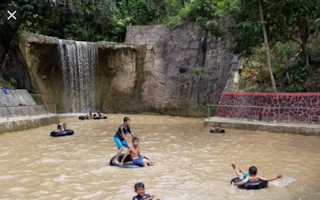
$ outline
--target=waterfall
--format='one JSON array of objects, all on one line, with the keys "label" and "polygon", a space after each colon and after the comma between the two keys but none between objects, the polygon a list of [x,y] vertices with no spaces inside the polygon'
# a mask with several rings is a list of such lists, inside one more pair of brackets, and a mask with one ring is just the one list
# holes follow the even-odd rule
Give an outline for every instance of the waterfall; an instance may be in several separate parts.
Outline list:
[{"label": "waterfall", "polygon": [[63,79],[64,88],[63,89],[63,103],[65,112],[88,112],[89,110],[96,111],[95,92],[95,72],[97,68],[98,63],[98,48],[96,43],[75,41],[63,40],[59,40],[59,47],[61,64]]}]

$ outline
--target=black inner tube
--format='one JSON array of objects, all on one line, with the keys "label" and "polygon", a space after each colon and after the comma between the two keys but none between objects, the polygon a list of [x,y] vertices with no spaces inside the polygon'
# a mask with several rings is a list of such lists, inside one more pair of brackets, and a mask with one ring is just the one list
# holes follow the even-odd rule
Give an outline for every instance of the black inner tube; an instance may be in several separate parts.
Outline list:
[{"label": "black inner tube", "polygon": [[97,120],[106,119],[108,118],[106,116],[102,116],[100,117],[96,117],[93,119]]},{"label": "black inner tube", "polygon": [[72,130],[66,130],[58,132],[56,131],[52,131],[50,135],[53,137],[57,137],[64,136],[73,135],[74,133],[74,131]]},{"label": "black inner tube", "polygon": [[[114,160],[116,156],[112,157],[109,163],[112,167],[113,166],[124,168],[135,168],[144,167],[142,166],[138,166],[140,165],[133,164],[131,156],[129,154],[129,157],[128,155],[124,161],[123,165],[116,164],[114,161]],[[119,157],[118,162],[120,163],[125,154],[121,154]],[[147,159],[149,158],[146,157],[142,157]]]},{"label": "black inner tube", "polygon": [[[248,189],[246,190],[253,189],[259,189],[268,187],[268,182],[266,181],[259,181],[257,182],[246,182],[244,185],[240,186],[236,186],[240,189]],[[236,178],[232,179],[230,183],[232,184],[234,181],[234,183],[239,182],[241,182],[237,176]]]},{"label": "black inner tube", "polygon": [[[96,120],[107,119],[107,116],[102,116],[100,117],[99,117],[92,118]],[[79,120],[89,120],[87,116],[79,116]]]},{"label": "black inner tube", "polygon": [[80,121],[81,120],[84,120],[88,118],[85,116],[79,116]]},{"label": "black inner tube", "polygon": [[217,130],[213,129],[215,130],[210,130],[210,133],[225,133],[225,130],[221,129],[222,130]]}]

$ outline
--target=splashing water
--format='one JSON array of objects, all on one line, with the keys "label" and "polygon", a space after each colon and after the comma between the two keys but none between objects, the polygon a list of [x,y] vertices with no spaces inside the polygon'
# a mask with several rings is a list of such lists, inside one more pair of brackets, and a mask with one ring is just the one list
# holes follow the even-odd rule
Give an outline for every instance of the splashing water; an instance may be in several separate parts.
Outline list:
[{"label": "splashing water", "polygon": [[283,176],[283,178],[281,179],[277,179],[279,180],[272,181],[272,186],[277,187],[285,187],[289,185],[296,180],[295,179],[295,178],[287,176]]}]

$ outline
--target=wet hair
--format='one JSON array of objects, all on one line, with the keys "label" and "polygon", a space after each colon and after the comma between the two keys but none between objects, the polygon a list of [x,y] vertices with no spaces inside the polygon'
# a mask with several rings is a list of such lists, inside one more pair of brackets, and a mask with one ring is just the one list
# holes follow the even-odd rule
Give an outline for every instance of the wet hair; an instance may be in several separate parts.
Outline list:
[{"label": "wet hair", "polygon": [[61,124],[64,126],[67,126],[67,124],[65,123]]},{"label": "wet hair", "polygon": [[57,129],[61,129],[62,127],[59,123],[57,126]]},{"label": "wet hair", "polygon": [[144,188],[145,187],[143,183],[139,182],[137,183],[136,183],[134,187],[135,187],[135,191],[136,190],[140,188]]},{"label": "wet hair", "polygon": [[139,141],[139,138],[137,137],[133,137],[132,140],[132,142],[137,141],[135,140]]},{"label": "wet hair", "polygon": [[128,117],[124,117],[124,122],[130,121],[130,118]]},{"label": "wet hair", "polygon": [[249,169],[249,174],[252,175],[256,175],[257,173],[257,167],[253,166],[252,165]]},{"label": "wet hair", "polygon": [[93,114],[93,117],[96,117],[96,114]]}]

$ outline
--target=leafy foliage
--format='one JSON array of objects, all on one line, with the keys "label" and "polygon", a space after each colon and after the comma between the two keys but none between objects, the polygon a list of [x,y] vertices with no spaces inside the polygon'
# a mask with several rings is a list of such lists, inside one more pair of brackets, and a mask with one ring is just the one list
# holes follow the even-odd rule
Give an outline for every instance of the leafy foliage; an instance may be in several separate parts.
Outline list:
[{"label": "leafy foliage", "polygon": [[[264,54],[265,50],[261,45],[263,41],[262,32],[263,25],[265,26],[270,44],[272,67],[278,87],[283,91],[306,91],[304,83],[311,71],[320,68],[320,11],[320,0],[283,0],[279,1],[265,0],[69,0],[72,10],[72,14],[67,14],[58,9],[51,7],[46,0],[2,0],[0,4],[0,11],[10,5],[20,7],[23,11],[23,18],[18,30],[7,24],[0,17],[0,43],[7,50],[21,34],[30,32],[76,40],[97,41],[101,40],[123,42],[125,38],[126,28],[131,25],[142,25],[165,24],[172,28],[180,26],[187,22],[196,22],[204,29],[206,34],[210,32],[217,37],[222,37],[228,32],[235,38],[234,53],[243,55],[246,59],[247,70],[256,73],[255,84],[242,78],[241,85],[248,88],[260,90],[270,87],[269,75],[265,65],[266,61]],[[263,4],[264,23],[260,22],[258,4]],[[229,25],[228,30],[222,28],[220,19],[228,18]],[[199,68],[195,68],[193,73],[200,74]],[[4,55],[0,55],[1,63]]]},{"label": "leafy foliage", "polygon": [[204,68],[198,67],[193,67],[192,69],[191,67],[191,72],[197,75],[200,75],[202,73],[203,69]]}]

